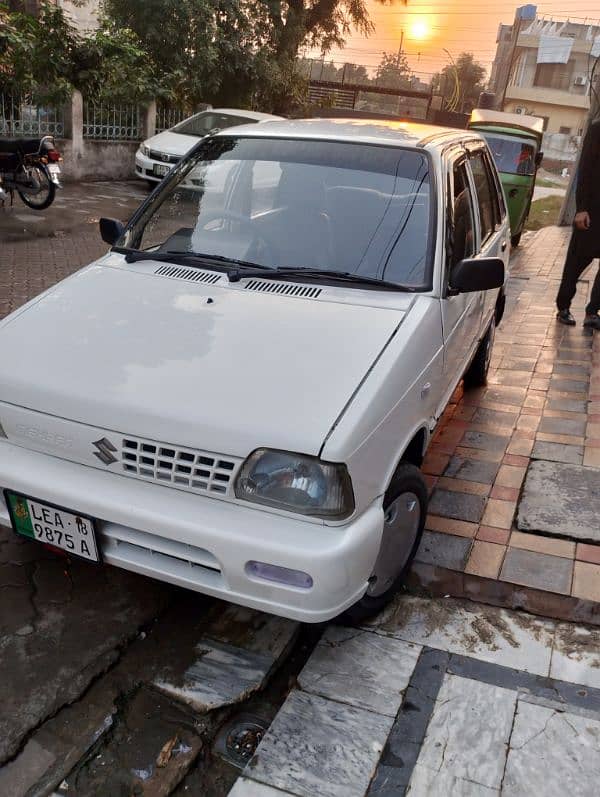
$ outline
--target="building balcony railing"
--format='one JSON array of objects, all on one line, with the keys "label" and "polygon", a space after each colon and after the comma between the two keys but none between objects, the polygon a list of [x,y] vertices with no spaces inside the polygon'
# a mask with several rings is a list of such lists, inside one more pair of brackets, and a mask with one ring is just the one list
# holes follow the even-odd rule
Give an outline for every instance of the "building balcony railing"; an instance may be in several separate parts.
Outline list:
[{"label": "building balcony railing", "polygon": [[524,102],[541,103],[553,105],[566,106],[577,109],[589,109],[590,104],[588,94],[580,95],[572,93],[574,92],[536,86],[525,87],[521,86],[509,85],[506,91],[506,99],[523,101]]}]

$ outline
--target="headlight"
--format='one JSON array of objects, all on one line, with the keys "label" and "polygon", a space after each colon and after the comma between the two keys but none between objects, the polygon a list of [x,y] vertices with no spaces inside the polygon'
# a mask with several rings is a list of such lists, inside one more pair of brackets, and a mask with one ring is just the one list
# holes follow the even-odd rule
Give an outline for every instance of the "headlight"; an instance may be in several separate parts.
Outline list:
[{"label": "headlight", "polygon": [[314,457],[259,448],[244,463],[236,480],[235,493],[237,498],[304,515],[342,519],[349,516],[355,507],[350,477],[344,465],[324,462]]},{"label": "headlight", "polygon": [[143,145],[141,145],[140,148],[141,154],[147,157],[151,156],[150,155],[150,150],[147,146]]}]

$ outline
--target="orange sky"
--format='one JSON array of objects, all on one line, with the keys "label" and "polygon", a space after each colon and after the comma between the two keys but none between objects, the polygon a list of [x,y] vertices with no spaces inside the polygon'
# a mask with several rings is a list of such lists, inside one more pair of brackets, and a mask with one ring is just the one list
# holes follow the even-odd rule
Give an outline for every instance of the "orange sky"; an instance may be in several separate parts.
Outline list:
[{"label": "orange sky", "polygon": [[[344,51],[333,50],[328,58],[338,62],[350,61],[370,66],[379,63],[382,51],[397,51],[402,31],[404,27],[404,50],[413,69],[424,79],[447,63],[448,59],[442,49],[447,48],[454,56],[465,50],[474,53],[477,59],[489,67],[494,56],[496,34],[499,22],[510,23],[514,17],[515,8],[525,3],[511,0],[410,0],[407,8],[399,2],[382,6],[374,0],[367,0],[376,31],[368,40],[356,34],[348,38]],[[600,20],[600,0],[541,0],[537,5],[538,15],[562,19],[570,18],[578,22]],[[413,25],[420,21],[430,30],[426,38],[417,41],[411,32]]]}]

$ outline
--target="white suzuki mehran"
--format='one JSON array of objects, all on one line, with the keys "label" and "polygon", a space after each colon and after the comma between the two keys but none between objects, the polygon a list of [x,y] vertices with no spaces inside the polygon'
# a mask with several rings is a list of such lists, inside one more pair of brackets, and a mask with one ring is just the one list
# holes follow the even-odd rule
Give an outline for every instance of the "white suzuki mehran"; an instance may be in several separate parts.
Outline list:
[{"label": "white suzuki mehran", "polygon": [[461,377],[471,384],[485,383],[496,324],[502,316],[509,233],[502,189],[485,141],[475,133],[380,121],[271,121],[228,130],[199,142],[125,226],[103,218],[102,237],[113,246],[110,253],[51,288],[0,322],[0,520],[21,534],[94,562],[104,562],[258,609],[309,622],[325,621],[345,611],[355,619],[381,608],[403,580],[418,547],[426,515],[427,490],[419,468],[433,429]]}]

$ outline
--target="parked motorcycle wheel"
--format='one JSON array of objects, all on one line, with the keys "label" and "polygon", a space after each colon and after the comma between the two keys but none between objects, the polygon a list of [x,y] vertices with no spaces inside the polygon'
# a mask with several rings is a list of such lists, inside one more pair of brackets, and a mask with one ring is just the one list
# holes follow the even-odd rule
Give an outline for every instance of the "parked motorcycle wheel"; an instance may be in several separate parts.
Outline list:
[{"label": "parked motorcycle wheel", "polygon": [[56,193],[56,185],[52,180],[48,171],[44,165],[37,165],[31,170],[35,170],[37,178],[40,184],[40,189],[36,194],[25,191],[17,185],[17,191],[23,203],[32,209],[39,210],[43,210],[49,207],[53,203]]}]

